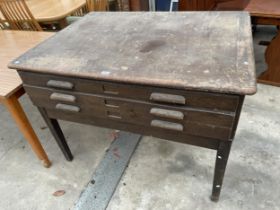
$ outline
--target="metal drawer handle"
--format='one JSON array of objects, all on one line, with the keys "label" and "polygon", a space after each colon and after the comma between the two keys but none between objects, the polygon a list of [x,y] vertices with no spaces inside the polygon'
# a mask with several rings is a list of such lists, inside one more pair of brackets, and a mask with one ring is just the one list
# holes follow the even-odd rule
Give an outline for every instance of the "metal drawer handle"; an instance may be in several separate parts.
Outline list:
[{"label": "metal drawer handle", "polygon": [[178,111],[163,109],[157,108],[153,108],[150,110],[150,114],[154,115],[155,116],[168,118],[172,119],[183,120],[184,116],[184,114],[182,112]]},{"label": "metal drawer handle", "polygon": [[186,102],[185,97],[178,95],[169,94],[159,93],[152,93],[150,97],[150,100],[158,102],[163,102],[176,104],[180,104],[184,105]]},{"label": "metal drawer handle", "polygon": [[57,93],[52,93],[50,97],[51,100],[56,100],[68,102],[74,102],[76,101],[76,97],[72,95]]},{"label": "metal drawer handle", "polygon": [[179,131],[183,131],[183,126],[181,124],[170,122],[158,120],[152,120],[151,122],[151,126],[154,127],[156,127],[170,130]]},{"label": "metal drawer handle", "polygon": [[59,110],[67,111],[72,112],[80,112],[80,108],[76,106],[64,104],[57,104],[55,108]]},{"label": "metal drawer handle", "polygon": [[47,82],[47,86],[50,87],[59,88],[66,89],[70,90],[73,89],[74,85],[71,83],[66,81],[50,80]]}]

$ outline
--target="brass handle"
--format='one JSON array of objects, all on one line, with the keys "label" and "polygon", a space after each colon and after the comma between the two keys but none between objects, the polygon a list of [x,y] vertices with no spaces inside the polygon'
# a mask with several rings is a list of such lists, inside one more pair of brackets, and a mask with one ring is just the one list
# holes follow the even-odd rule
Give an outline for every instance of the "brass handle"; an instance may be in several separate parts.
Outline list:
[{"label": "brass handle", "polygon": [[47,86],[49,87],[60,88],[65,89],[72,90],[74,86],[72,83],[66,81],[50,80],[47,82]]},{"label": "brass handle", "polygon": [[150,100],[158,102],[163,102],[167,103],[180,104],[184,105],[186,102],[185,97],[180,95],[167,94],[161,93],[152,93],[150,97]]},{"label": "brass handle", "polygon": [[80,108],[76,106],[64,104],[59,104],[61,103],[57,104],[55,108],[59,110],[73,112],[80,112]]},{"label": "brass handle", "polygon": [[150,114],[154,115],[155,116],[168,118],[172,119],[183,120],[184,116],[184,114],[182,112],[178,111],[163,109],[157,108],[153,108],[150,110]]},{"label": "brass handle", "polygon": [[57,93],[52,93],[50,97],[51,100],[57,100],[67,102],[74,102],[76,101],[76,97],[72,95]]},{"label": "brass handle", "polygon": [[158,120],[152,120],[151,122],[151,126],[154,127],[156,127],[170,130],[179,131],[183,131],[183,126],[181,124],[170,122]]}]

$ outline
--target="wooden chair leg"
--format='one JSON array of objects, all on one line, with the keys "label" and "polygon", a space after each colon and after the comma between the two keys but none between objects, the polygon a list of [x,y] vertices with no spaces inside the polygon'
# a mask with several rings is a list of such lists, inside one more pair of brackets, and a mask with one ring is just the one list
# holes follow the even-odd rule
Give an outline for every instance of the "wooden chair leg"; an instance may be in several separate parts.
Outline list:
[{"label": "wooden chair leg", "polygon": [[57,143],[64,155],[66,159],[66,160],[71,161],[73,160],[73,156],[69,147],[66,141],[63,133],[61,129],[59,124],[56,119],[50,119],[47,114],[45,110],[45,109],[38,107],[38,109],[44,119],[55,139]]},{"label": "wooden chair leg", "polygon": [[231,147],[231,141],[221,141],[219,147],[217,151],[216,158],[215,170],[214,175],[213,186],[212,191],[211,200],[217,202],[219,199],[220,194],[223,182],[223,180],[225,172],[228,159]]},{"label": "wooden chair leg", "polygon": [[42,162],[45,167],[47,168],[51,166],[51,162],[49,161],[48,157],[43,148],[37,136],[34,131],[25,114],[16,96],[12,95],[11,97],[3,99],[3,102],[11,114],[19,128],[22,133],[30,145],[37,156]]}]

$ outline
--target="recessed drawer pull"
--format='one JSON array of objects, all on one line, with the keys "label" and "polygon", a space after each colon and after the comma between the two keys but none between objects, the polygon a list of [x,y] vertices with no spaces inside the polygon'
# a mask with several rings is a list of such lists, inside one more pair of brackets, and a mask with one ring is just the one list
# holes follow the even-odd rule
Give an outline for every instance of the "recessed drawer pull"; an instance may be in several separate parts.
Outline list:
[{"label": "recessed drawer pull", "polygon": [[114,95],[118,95],[120,93],[116,91],[103,90],[105,91],[102,91],[106,94]]},{"label": "recessed drawer pull", "polygon": [[66,81],[50,80],[47,82],[47,86],[50,87],[57,88],[66,89],[70,90],[73,89],[74,85],[71,83]]},{"label": "recessed drawer pull", "polygon": [[51,100],[56,100],[68,102],[74,102],[76,101],[76,97],[72,95],[57,93],[52,93],[50,97]]},{"label": "recessed drawer pull", "polygon": [[73,112],[80,112],[80,108],[76,106],[64,104],[57,104],[55,108],[59,110]]},{"label": "recessed drawer pull", "polygon": [[158,102],[172,103],[175,104],[183,104],[183,106],[186,102],[185,97],[178,95],[169,94],[159,93],[152,93],[150,97],[150,100]]},{"label": "recessed drawer pull", "polygon": [[117,115],[108,115],[109,118],[118,119],[122,119],[122,117]]},{"label": "recessed drawer pull", "polygon": [[105,105],[105,106],[110,108],[114,108],[118,109],[120,107],[116,105],[106,104]]},{"label": "recessed drawer pull", "polygon": [[158,120],[152,120],[151,122],[151,126],[154,127],[156,127],[170,130],[179,131],[183,131],[183,126],[181,124],[170,122]]},{"label": "recessed drawer pull", "polygon": [[168,118],[172,119],[183,120],[184,116],[184,114],[182,112],[178,111],[163,109],[157,108],[153,108],[150,110],[150,114],[154,115],[155,116]]}]

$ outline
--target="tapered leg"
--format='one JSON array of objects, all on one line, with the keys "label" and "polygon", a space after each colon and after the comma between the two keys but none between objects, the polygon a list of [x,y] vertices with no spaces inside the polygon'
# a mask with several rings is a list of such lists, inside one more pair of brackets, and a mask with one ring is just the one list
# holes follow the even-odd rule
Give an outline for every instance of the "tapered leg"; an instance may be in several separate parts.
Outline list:
[{"label": "tapered leg", "polygon": [[213,201],[218,201],[219,199],[220,194],[222,186],[224,176],[227,163],[231,147],[231,141],[221,141],[219,145],[219,147],[217,151],[215,168],[214,175],[213,185],[211,199]]},{"label": "tapered leg", "polygon": [[37,156],[42,162],[45,167],[50,167],[51,163],[48,158],[48,157],[43,148],[38,138],[28,120],[16,96],[13,95],[8,98],[3,99],[1,100],[7,108],[11,114],[18,126],[24,136],[31,146],[33,150]]},{"label": "tapered leg", "polygon": [[46,123],[54,137],[57,143],[64,155],[67,160],[69,161],[73,160],[73,157],[69,147],[66,141],[63,133],[56,119],[50,119],[47,115],[46,111],[42,108],[38,107],[39,112],[40,112],[44,119]]}]

